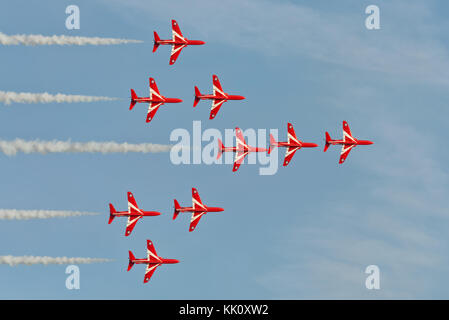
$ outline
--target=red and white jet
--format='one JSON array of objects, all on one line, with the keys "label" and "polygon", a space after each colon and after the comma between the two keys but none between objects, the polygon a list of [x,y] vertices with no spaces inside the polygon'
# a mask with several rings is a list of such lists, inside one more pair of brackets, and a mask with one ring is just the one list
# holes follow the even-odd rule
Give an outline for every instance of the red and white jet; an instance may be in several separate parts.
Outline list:
[{"label": "red and white jet", "polygon": [[161,45],[172,45],[171,54],[169,64],[172,65],[175,63],[183,48],[189,45],[202,45],[206,43],[204,41],[196,40],[189,40],[182,35],[180,28],[178,24],[175,20],[172,20],[172,40],[161,40],[155,30],[154,33],[154,43],[153,52],[156,52],[157,48]]},{"label": "red and white jet", "polygon": [[136,103],[148,103],[149,105],[146,121],[148,123],[153,119],[157,111],[160,106],[166,103],[179,103],[183,101],[177,98],[168,98],[161,95],[159,91],[155,81],[153,78],[149,78],[149,83],[150,93],[149,97],[138,97],[133,89],[131,89],[131,101],[129,110],[132,110]]},{"label": "red and white jet", "polygon": [[158,267],[163,264],[172,264],[179,263],[179,260],[175,259],[166,259],[158,256],[151,240],[147,240],[147,259],[136,259],[131,251],[129,251],[129,262],[127,272],[132,268],[134,264],[146,264],[147,266],[145,273],[144,281],[142,282],[146,283],[149,281],[156,269]]},{"label": "red and white jet", "polygon": [[204,95],[200,93],[199,89],[195,85],[195,98],[193,106],[194,108],[200,100],[207,100],[205,99],[213,100],[209,119],[214,119],[219,110],[223,103],[229,100],[242,100],[246,98],[238,95],[230,95],[224,92],[222,88],[219,80],[217,76],[213,74],[212,78],[213,82],[213,94],[206,94]]},{"label": "red and white jet", "polygon": [[343,140],[332,140],[328,132],[325,132],[325,137],[326,143],[324,148],[324,152],[326,152],[330,145],[342,145],[341,155],[339,162],[341,165],[346,159],[352,149],[353,148],[358,145],[370,145],[374,143],[372,141],[364,140],[359,140],[353,137],[348,124],[346,121],[343,121]]},{"label": "red and white jet", "polygon": [[284,160],[283,166],[287,166],[290,162],[294,155],[296,151],[302,148],[309,148],[318,147],[318,145],[314,143],[309,143],[300,141],[297,137],[295,133],[294,129],[291,123],[287,123],[288,137],[288,142],[276,142],[275,138],[270,133],[270,147],[267,154],[270,154],[272,149],[276,147],[286,147],[286,154]]},{"label": "red and white jet", "polygon": [[236,147],[225,147],[220,139],[218,139],[218,150],[217,159],[219,159],[223,152],[235,152],[235,158],[233,168],[233,172],[236,172],[239,168],[245,157],[251,152],[265,152],[269,149],[254,147],[250,146],[245,142],[243,134],[240,128],[236,127]]},{"label": "red and white jet", "polygon": [[121,217],[123,216],[128,217],[128,220],[125,233],[125,237],[130,235],[138,220],[139,220],[143,217],[148,216],[157,216],[161,214],[160,212],[152,211],[144,211],[139,208],[133,195],[131,192],[127,192],[128,202],[128,211],[117,212],[114,207],[110,202],[109,206],[110,210],[110,215],[108,224],[111,224],[115,217]]},{"label": "red and white jet", "polygon": [[192,187],[192,207],[181,207],[176,199],[174,201],[174,206],[175,210],[174,211],[173,220],[175,220],[180,212],[191,212],[192,215],[189,228],[189,232],[194,231],[202,216],[210,212],[221,212],[225,209],[218,207],[209,207],[203,204],[199,195],[196,189]]}]

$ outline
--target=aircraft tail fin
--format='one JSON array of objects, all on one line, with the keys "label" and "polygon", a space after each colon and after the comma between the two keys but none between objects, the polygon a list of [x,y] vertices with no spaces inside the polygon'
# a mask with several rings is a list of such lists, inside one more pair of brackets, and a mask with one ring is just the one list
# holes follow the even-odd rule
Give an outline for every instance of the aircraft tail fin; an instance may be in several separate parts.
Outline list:
[{"label": "aircraft tail fin", "polygon": [[324,152],[326,152],[330,145],[330,141],[332,140],[328,132],[325,132],[325,141]]},{"label": "aircraft tail fin", "polygon": [[224,148],[224,146],[221,140],[222,139],[218,139],[218,147],[217,160],[220,159],[220,158],[222,155]]},{"label": "aircraft tail fin", "polygon": [[201,94],[197,86],[195,86],[195,98],[194,102],[193,107],[197,107],[196,106],[200,100],[199,96],[201,95]]},{"label": "aircraft tail fin", "polygon": [[175,198],[174,201],[174,211],[173,220],[175,220],[179,214],[179,209],[181,208],[177,200]]},{"label": "aircraft tail fin", "polygon": [[136,103],[136,100],[138,97],[134,90],[133,89],[129,90],[131,91],[131,101],[129,110],[132,110]]},{"label": "aircraft tail fin", "polygon": [[129,252],[129,262],[128,266],[127,271],[131,270],[132,266],[133,267],[135,258],[132,252],[130,250]]},{"label": "aircraft tail fin", "polygon": [[160,37],[158,35],[156,31],[154,31],[154,40],[153,53],[156,52],[156,51],[159,46]]},{"label": "aircraft tail fin", "polygon": [[109,206],[110,210],[110,215],[109,219],[108,224],[111,224],[115,217],[114,213],[116,213],[116,211],[113,205],[110,202]]},{"label": "aircraft tail fin", "polygon": [[277,142],[273,136],[274,135],[270,134],[270,145],[268,150],[268,154],[270,154],[272,150],[273,149],[277,146]]}]

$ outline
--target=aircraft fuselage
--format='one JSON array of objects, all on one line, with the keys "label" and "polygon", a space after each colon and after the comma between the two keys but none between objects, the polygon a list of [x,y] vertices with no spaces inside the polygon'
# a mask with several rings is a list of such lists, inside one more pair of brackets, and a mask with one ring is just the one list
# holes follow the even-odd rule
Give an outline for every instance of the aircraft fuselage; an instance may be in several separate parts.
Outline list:
[{"label": "aircraft fuselage", "polygon": [[111,213],[112,215],[116,217],[129,216],[158,216],[162,214],[160,212],[152,211],[142,211],[142,214],[132,214],[127,211],[122,211],[120,212],[115,212]]},{"label": "aircraft fuselage", "polygon": [[167,259],[159,257],[161,260],[160,262],[156,261],[151,261],[147,259],[132,259],[131,262],[135,264],[145,264],[149,265],[160,264],[172,264],[179,263],[179,260],[175,259]]},{"label": "aircraft fuselage", "polygon": [[201,45],[205,44],[205,42],[200,40],[191,40],[185,39],[185,41],[181,41],[181,39],[177,40],[173,40],[169,39],[170,40],[161,40],[155,41],[156,44],[161,45]]},{"label": "aircraft fuselage", "polygon": [[278,147],[296,147],[307,148],[318,147],[318,145],[314,143],[303,142],[300,144],[295,143],[281,142],[277,142],[276,145]]},{"label": "aircraft fuselage", "polygon": [[369,145],[373,144],[373,142],[368,140],[360,140],[356,139],[355,142],[351,141],[337,140],[331,140],[327,141],[328,144],[335,145]]},{"label": "aircraft fuselage", "polygon": [[[205,210],[200,208],[196,209],[195,209],[192,207],[182,207],[178,209],[175,211],[182,212],[204,212]],[[219,207],[211,207],[205,206],[206,208],[206,212],[220,212],[224,211],[224,209]]]},{"label": "aircraft fuselage", "polygon": [[245,97],[238,95],[227,95],[226,93],[226,96],[218,95],[209,95],[205,94],[207,95],[201,95],[197,96],[198,99],[203,100],[241,100],[245,99]]},{"label": "aircraft fuselage", "polygon": [[158,99],[147,97],[139,97],[131,100],[138,103],[178,103],[182,102],[182,99],[174,98],[169,98],[163,97],[163,99]]},{"label": "aircraft fuselage", "polygon": [[249,147],[224,147],[222,148],[222,152],[260,152],[264,152],[268,151],[268,149],[248,146]]}]

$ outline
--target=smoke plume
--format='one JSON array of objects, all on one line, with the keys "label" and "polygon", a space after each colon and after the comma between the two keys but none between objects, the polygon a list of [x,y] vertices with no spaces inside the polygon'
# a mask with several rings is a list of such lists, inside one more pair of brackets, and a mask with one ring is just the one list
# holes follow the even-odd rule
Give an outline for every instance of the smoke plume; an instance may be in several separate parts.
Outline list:
[{"label": "smoke plume", "polygon": [[39,219],[56,218],[69,217],[89,215],[97,215],[100,213],[87,212],[71,211],[49,210],[27,210],[5,209],[0,209],[0,220],[18,220]]},{"label": "smoke plume", "polygon": [[50,94],[46,92],[44,93],[20,93],[8,91],[0,91],[0,101],[7,105],[8,105],[14,102],[17,103],[71,103],[88,102],[105,101],[109,101],[118,100],[118,98],[99,96],[68,95],[64,94]]},{"label": "smoke plume", "polygon": [[28,46],[45,45],[76,45],[80,46],[85,45],[115,45],[120,44],[139,43],[144,42],[140,40],[111,38],[91,37],[70,36],[62,35],[45,36],[41,35],[7,35],[0,32],[0,44],[5,45],[20,45],[20,44]]},{"label": "smoke plume", "polygon": [[16,139],[11,141],[0,140],[0,151],[9,156],[16,155],[19,151],[27,154],[32,153],[38,153],[42,154],[53,153],[124,153],[132,152],[137,153],[150,153],[169,152],[174,146],[168,145],[145,143],[137,144],[110,142],[97,142],[93,141],[89,142],[82,142],[60,141],[55,140],[51,141],[42,141],[38,140],[28,141],[20,139]]},{"label": "smoke plume", "polygon": [[31,265],[41,264],[45,265],[52,264],[85,264],[96,263],[111,262],[111,259],[97,258],[92,258],[70,257],[59,257],[37,256],[17,256],[7,255],[5,256],[0,256],[0,264],[7,264],[11,266],[15,266],[20,264]]}]

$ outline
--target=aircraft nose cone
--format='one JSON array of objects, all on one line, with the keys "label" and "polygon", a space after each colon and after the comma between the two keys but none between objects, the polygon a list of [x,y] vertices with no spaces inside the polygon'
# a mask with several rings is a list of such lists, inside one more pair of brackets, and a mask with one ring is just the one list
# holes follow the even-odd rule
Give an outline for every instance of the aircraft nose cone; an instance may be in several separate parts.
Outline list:
[{"label": "aircraft nose cone", "polygon": [[367,143],[370,145],[375,143],[371,141],[370,141]]},{"label": "aircraft nose cone", "polygon": [[203,41],[198,41],[199,45],[203,45],[206,43]]},{"label": "aircraft nose cone", "polygon": [[181,99],[174,99],[175,104],[176,103],[180,103],[184,101]]},{"label": "aircraft nose cone", "polygon": [[175,263],[179,263],[180,261],[176,259],[173,259],[174,264]]},{"label": "aircraft nose cone", "polygon": [[236,96],[238,100],[242,100],[246,98],[243,96]]},{"label": "aircraft nose cone", "polygon": [[318,144],[313,143],[309,144],[312,146],[310,147],[318,147]]}]

